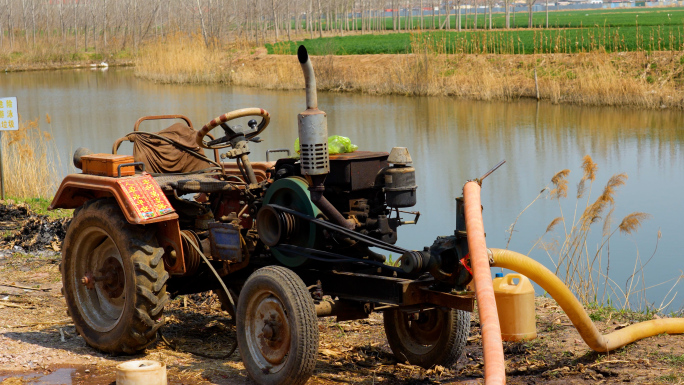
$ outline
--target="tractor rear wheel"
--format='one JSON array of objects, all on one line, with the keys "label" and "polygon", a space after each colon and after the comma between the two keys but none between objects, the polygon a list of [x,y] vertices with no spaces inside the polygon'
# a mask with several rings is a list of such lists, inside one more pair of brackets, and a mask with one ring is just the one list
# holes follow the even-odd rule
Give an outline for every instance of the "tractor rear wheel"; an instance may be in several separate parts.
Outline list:
[{"label": "tractor rear wheel", "polygon": [[464,349],[470,329],[470,312],[452,309],[435,308],[430,310],[413,313],[405,312],[398,310],[385,310],[384,315],[384,329],[391,349],[396,358],[401,362],[405,362],[427,368],[437,365],[449,367],[456,363]]},{"label": "tractor rear wheel", "polygon": [[111,199],[97,199],[89,202],[75,212],[64,241],[63,261],[60,265],[63,283],[62,292],[66,300],[68,311],[74,322],[77,331],[90,346],[106,352],[132,354],[142,350],[156,339],[157,330],[163,325],[162,309],[168,301],[166,286],[168,276],[162,260],[163,249],[158,246],[153,226],[135,226],[127,222],[116,202]]},{"label": "tractor rear wheel", "polygon": [[251,377],[259,384],[282,384],[293,385],[304,384],[313,373],[317,358],[319,335],[317,319],[313,300],[303,281],[292,270],[279,266],[268,266],[255,271],[247,280],[240,293],[237,308],[237,337],[239,350],[244,364]]}]

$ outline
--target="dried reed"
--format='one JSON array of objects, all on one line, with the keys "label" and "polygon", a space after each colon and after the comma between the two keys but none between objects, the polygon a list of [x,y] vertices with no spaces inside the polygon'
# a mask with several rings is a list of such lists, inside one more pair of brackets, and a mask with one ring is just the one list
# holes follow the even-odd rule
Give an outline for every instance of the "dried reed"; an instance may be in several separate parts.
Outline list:
[{"label": "dried reed", "polygon": [[228,79],[228,74],[225,70],[226,58],[225,52],[216,48],[210,48],[205,45],[200,35],[189,36],[179,33],[167,37],[164,41],[160,39],[149,42],[142,46],[138,55],[135,60],[135,75],[157,82],[164,83],[225,83]]},{"label": "dried reed", "polygon": [[[26,121],[20,119],[19,129],[15,131],[5,131],[2,137],[2,148],[6,186],[5,190],[6,196],[19,199],[26,198],[51,198],[60,182],[58,170],[62,168],[55,142],[50,133],[40,129],[38,119]],[[50,116],[46,115],[47,124],[50,125]]]},{"label": "dried reed", "polygon": [[83,44],[77,45],[73,37],[69,36],[64,39],[46,36],[37,36],[34,45],[32,41],[28,43],[23,39],[15,39],[11,48],[6,39],[4,45],[0,46],[0,67],[5,70],[46,69],[81,66],[106,61],[112,64],[119,62],[128,62],[132,57],[125,49],[105,49],[100,44],[97,48],[90,45],[88,50],[83,49]]},{"label": "dried reed", "polygon": [[[605,49],[572,54],[560,53],[541,53],[533,55],[510,54],[505,51],[474,53],[455,49],[445,35],[416,33],[410,36],[410,54],[344,55],[340,56],[329,54],[313,57],[319,90],[404,95],[450,96],[479,100],[511,100],[536,97],[534,71],[538,73],[540,98],[555,103],[569,103],[587,105],[633,106],[641,108],[684,107],[684,86],[680,79],[684,74],[684,65],[676,52],[630,52],[606,53]],[[167,37],[165,41],[151,41],[142,47],[136,61],[136,75],[159,82],[170,83],[206,83],[215,82],[271,89],[301,89],[304,85],[300,67],[295,57],[277,53],[289,53],[289,43],[281,43],[274,46],[274,55],[267,55],[265,48],[247,48],[238,44],[228,49],[207,48],[200,37],[179,34]],[[336,52],[334,39],[322,50],[331,53]],[[505,45],[496,41],[490,44]]]},{"label": "dried reed", "polygon": [[[450,96],[485,101],[536,98],[534,68],[538,71],[540,98],[555,103],[567,103],[585,105],[630,106],[653,109],[666,107],[684,109],[684,87],[679,79],[684,69],[670,53],[653,53],[647,57],[643,52],[518,55],[490,54],[474,55],[441,53],[427,44],[415,54],[391,55],[374,55],[318,56],[313,58],[319,90],[358,92],[377,95],[388,94],[438,96]],[[230,80],[232,84],[271,89],[300,89],[304,86],[297,60],[289,55],[272,55],[259,54],[236,59],[230,70]],[[643,61],[658,63],[656,72],[644,76]]]},{"label": "dried reed", "polygon": [[[567,222],[560,201],[567,196],[567,177],[571,171],[563,170],[554,175],[551,181],[552,189],[544,188],[541,193],[547,192],[548,198],[559,201],[560,216],[553,219],[548,225],[544,234],[536,240],[528,254],[536,248],[543,250],[551,260],[555,268],[555,272],[578,297],[585,304],[612,302],[624,309],[633,308],[640,310],[661,311],[671,303],[674,298],[671,289],[659,306],[650,305],[645,296],[645,292],[650,288],[673,281],[675,286],[682,277],[677,277],[654,286],[647,286],[644,281],[644,267],[654,258],[661,235],[659,231],[655,249],[650,258],[643,263],[637,247],[633,271],[626,281],[624,287],[616,283],[610,276],[610,242],[614,234],[619,231],[622,235],[632,235],[641,227],[642,223],[651,218],[649,214],[641,212],[634,212],[624,217],[616,227],[612,219],[615,206],[615,197],[619,188],[625,184],[628,175],[623,173],[612,176],[605,185],[601,193],[595,200],[591,202],[591,187],[596,178],[597,166],[588,154],[582,161],[583,176],[578,185],[574,215],[572,221]],[[601,236],[594,252],[589,250],[589,237],[593,226],[603,220],[603,224]],[[563,233],[559,238],[546,240],[547,235],[552,234],[562,222],[564,229]],[[586,193],[588,199],[582,203],[584,207],[578,217],[578,203]],[[507,231],[513,234],[515,221]]]}]

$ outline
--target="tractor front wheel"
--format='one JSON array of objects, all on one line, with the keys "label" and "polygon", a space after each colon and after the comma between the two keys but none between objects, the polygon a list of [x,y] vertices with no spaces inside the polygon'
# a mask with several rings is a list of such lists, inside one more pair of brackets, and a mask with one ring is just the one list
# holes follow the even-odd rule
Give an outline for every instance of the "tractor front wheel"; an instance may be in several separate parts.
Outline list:
[{"label": "tractor front wheel", "polygon": [[237,310],[237,337],[239,350],[244,364],[251,377],[259,384],[270,384],[293,385],[304,384],[313,373],[317,357],[319,336],[317,320],[313,300],[303,281],[292,270],[279,266],[268,266],[255,271],[247,280],[239,295]]},{"label": "tractor front wheel", "polygon": [[134,226],[127,222],[116,202],[111,199],[101,199],[88,202],[75,212],[64,241],[63,258],[60,268],[63,282],[62,292],[66,300],[68,311],[74,322],[77,331],[90,346],[106,352],[132,354],[142,350],[156,339],[157,331],[163,323],[162,310],[168,299],[166,284],[168,277],[162,260],[163,249],[158,246],[153,226]]},{"label": "tractor front wheel", "polygon": [[397,360],[426,368],[438,365],[449,367],[456,363],[464,349],[470,329],[470,313],[465,311],[450,309],[435,308],[430,310],[410,313],[399,310],[385,310],[384,315],[384,329],[391,349]]}]

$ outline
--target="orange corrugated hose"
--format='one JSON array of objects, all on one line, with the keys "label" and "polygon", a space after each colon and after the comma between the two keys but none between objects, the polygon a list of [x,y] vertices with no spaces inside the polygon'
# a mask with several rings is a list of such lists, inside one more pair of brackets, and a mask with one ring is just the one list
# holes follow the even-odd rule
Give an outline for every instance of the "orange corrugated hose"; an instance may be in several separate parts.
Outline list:
[{"label": "orange corrugated hose", "polygon": [[487,252],[482,215],[481,211],[480,186],[477,182],[472,181],[465,184],[464,189],[464,200],[467,238],[478,306],[484,355],[484,370],[485,384],[505,384],[505,367],[501,331],[497,311],[491,275],[489,260]]},{"label": "orange corrugated hose", "polygon": [[600,352],[607,352],[621,347],[638,340],[664,333],[671,334],[684,334],[684,318],[675,318],[659,319],[638,323],[605,335],[601,334],[591,320],[581,304],[563,282],[554,274],[541,264],[526,256],[509,250],[491,249],[494,261],[493,266],[509,269],[524,275],[539,285],[554,298],[567,315],[583,339],[591,349]]}]

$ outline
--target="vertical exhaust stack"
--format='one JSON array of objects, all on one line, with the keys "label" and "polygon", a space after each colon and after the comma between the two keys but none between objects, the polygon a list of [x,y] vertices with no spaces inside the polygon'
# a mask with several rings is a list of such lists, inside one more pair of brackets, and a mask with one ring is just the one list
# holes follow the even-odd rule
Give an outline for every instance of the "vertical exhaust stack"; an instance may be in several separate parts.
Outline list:
[{"label": "vertical exhaust stack", "polygon": [[298,115],[298,126],[300,145],[301,164],[302,172],[309,181],[311,186],[318,185],[322,186],[326,176],[329,172],[329,163],[327,119],[326,113],[318,109],[317,95],[315,75],[312,64],[306,49],[304,46],[300,46],[297,55],[304,74],[306,87],[306,101],[307,109]]},{"label": "vertical exhaust stack", "polygon": [[327,117],[326,113],[318,109],[316,83],[314,70],[306,48],[300,44],[297,54],[305,78],[306,90],[306,101],[307,109],[298,115],[298,129],[300,145],[300,163],[301,171],[308,181],[311,200],[330,220],[339,225],[351,229],[355,228],[354,223],[346,219],[323,195],[325,189],[324,184],[326,178],[330,171],[328,141]]}]

